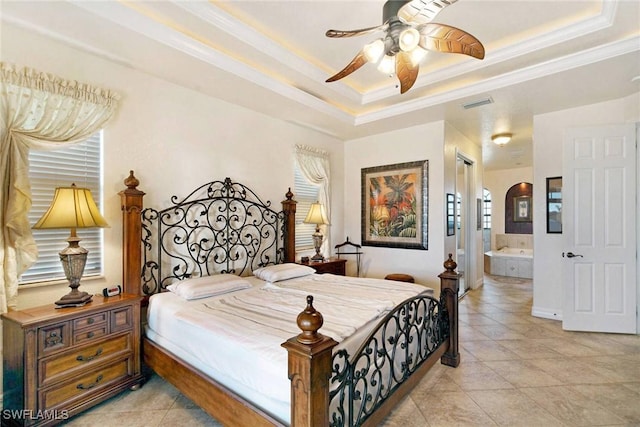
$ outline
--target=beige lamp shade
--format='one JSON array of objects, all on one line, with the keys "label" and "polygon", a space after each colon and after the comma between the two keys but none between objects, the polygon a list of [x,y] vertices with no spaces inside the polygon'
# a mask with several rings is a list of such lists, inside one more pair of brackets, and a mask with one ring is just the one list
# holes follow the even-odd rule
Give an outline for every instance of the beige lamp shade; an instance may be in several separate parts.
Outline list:
[{"label": "beige lamp shade", "polygon": [[316,203],[312,203],[309,211],[304,221],[302,222],[307,223],[320,225],[321,224],[329,224],[326,212],[323,205],[318,202],[314,202]]},{"label": "beige lamp shade", "polygon": [[56,188],[53,200],[49,208],[42,217],[33,227],[34,229],[77,228],[104,227],[110,227],[101,214],[95,202],[89,189],[76,187],[73,183],[71,187],[62,187]]}]

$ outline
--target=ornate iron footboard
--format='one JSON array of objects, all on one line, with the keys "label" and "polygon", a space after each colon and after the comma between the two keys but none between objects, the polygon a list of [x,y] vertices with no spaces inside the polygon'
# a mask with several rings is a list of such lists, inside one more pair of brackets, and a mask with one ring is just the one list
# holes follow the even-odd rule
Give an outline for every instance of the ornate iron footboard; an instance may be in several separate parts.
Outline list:
[{"label": "ornate iron footboard", "polygon": [[215,181],[202,185],[181,201],[175,195],[171,199],[173,205],[160,211],[150,208],[142,210],[142,235],[143,249],[142,286],[144,294],[149,295],[163,291],[172,282],[194,276],[203,276],[222,273],[230,273],[238,275],[249,275],[253,270],[266,265],[284,262],[284,213],[275,211],[270,208],[271,203],[262,201],[252,190],[241,184],[232,182],[229,177],[222,181]]},{"label": "ornate iron footboard", "polygon": [[449,338],[449,318],[443,294],[440,301],[430,296],[421,295],[407,299],[384,318],[352,357],[343,349],[335,352],[332,358],[332,365],[330,418],[332,427],[359,426],[414,372]]}]

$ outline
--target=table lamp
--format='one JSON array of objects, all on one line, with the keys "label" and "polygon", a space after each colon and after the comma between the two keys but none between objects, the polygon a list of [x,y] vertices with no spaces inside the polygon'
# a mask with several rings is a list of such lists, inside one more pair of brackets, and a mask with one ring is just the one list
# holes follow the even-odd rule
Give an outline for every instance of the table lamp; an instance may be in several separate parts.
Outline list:
[{"label": "table lamp", "polygon": [[67,240],[68,246],[59,253],[60,258],[71,292],[54,303],[60,306],[73,306],[82,305],[92,300],[92,296],[87,293],[78,290],[87,259],[88,250],[78,245],[80,240],[76,233],[76,228],[108,227],[107,222],[102,216],[92,197],[90,190],[86,188],[78,188],[73,184],[69,187],[62,187],[56,188],[52,203],[40,220],[32,227],[36,229],[50,229],[71,228],[70,236]]},{"label": "table lamp", "polygon": [[311,204],[310,209],[303,223],[316,224],[316,228],[314,233],[312,236],[316,254],[310,259],[313,261],[323,261],[324,257],[320,254],[320,250],[323,240],[323,236],[320,231],[320,225],[325,224],[329,224],[324,206],[319,201]]}]

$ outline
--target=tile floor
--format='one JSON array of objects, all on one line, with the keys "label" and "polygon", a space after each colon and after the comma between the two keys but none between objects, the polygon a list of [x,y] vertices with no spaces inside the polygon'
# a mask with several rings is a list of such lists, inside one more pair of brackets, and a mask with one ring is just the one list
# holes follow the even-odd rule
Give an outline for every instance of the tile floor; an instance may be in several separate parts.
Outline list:
[{"label": "tile floor", "polygon": [[[455,369],[437,364],[413,391],[385,421],[384,427],[471,426],[589,426],[640,425],[640,336],[567,332],[562,330],[560,322],[532,317],[530,313],[532,301],[531,281],[497,276],[486,276],[484,286],[467,294],[460,302],[460,331],[461,365]],[[68,426],[216,426],[220,425],[178,392],[175,388],[156,376],[152,377],[139,391],[126,392],[68,421]]]}]

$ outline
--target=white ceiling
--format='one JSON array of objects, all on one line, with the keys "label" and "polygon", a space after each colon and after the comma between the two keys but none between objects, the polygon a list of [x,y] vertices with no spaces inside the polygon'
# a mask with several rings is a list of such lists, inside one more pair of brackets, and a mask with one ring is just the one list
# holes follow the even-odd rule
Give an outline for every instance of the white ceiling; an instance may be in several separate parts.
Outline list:
[{"label": "white ceiling", "polygon": [[[396,79],[382,74],[370,63],[338,82],[323,82],[346,65],[365,44],[380,37],[379,33],[344,39],[328,39],[324,34],[327,29],[352,30],[381,24],[383,0],[235,0],[220,2],[195,0],[181,1],[2,1],[2,21],[36,30],[70,45],[173,82],[344,140],[444,119],[469,138],[483,147],[485,170],[532,166],[532,115],[623,97],[640,91],[640,65],[640,2],[636,0],[460,0],[444,9],[433,21],[457,27],[475,36],[484,44],[486,55],[483,61],[461,55],[430,52],[421,67],[417,82],[407,93],[400,95]],[[492,146],[490,135],[510,131],[514,140],[503,148]],[[494,103],[466,110],[462,105],[490,98]]]}]

